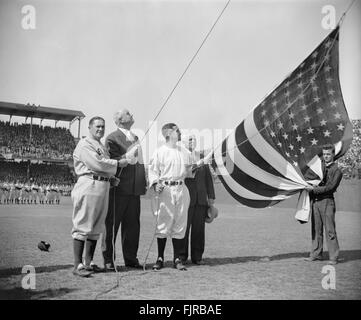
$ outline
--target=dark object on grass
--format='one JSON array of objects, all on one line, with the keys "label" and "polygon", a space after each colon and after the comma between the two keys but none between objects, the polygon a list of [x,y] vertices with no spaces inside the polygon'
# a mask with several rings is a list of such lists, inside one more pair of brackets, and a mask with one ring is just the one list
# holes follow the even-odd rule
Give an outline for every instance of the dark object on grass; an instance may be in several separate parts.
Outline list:
[{"label": "dark object on grass", "polygon": [[44,241],[40,241],[38,244],[38,248],[42,251],[49,251],[50,245],[50,244]]}]

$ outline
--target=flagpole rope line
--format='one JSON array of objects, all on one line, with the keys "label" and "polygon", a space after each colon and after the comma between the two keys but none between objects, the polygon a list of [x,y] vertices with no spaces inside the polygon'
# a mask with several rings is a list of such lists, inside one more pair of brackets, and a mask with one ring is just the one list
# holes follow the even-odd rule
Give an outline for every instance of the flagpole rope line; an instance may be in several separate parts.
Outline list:
[{"label": "flagpole rope line", "polygon": [[165,101],[157,113],[155,117],[150,125],[146,131],[140,143],[141,143],[146,136],[156,120],[165,107],[181,81],[193,62],[198,54],[210,35],[213,30],[223,14],[231,1],[232,0],[228,0],[226,4],[220,13],[210,29],[204,38],[201,44],[196,51],[189,62],[173,88],[165,100]]},{"label": "flagpole rope line", "polygon": [[[212,32],[231,1],[232,0],[228,0],[226,4],[223,8],[219,15],[204,38],[202,42],[189,62],[181,75],[178,79],[176,83],[159,110],[139,143],[140,144],[144,139],[147,135],[156,120],[167,104],[173,94],[182,80],[188,70],[200,51]],[[113,236],[112,240],[113,246],[113,262],[117,276],[117,284],[110,288],[101,292],[95,296],[95,301],[100,295],[108,293],[119,287],[120,283],[120,279],[119,274],[117,268],[115,264],[115,238],[114,234],[115,222],[115,189],[114,187],[113,210]],[[154,241],[156,232],[156,228],[157,224],[156,224],[152,240],[148,250],[146,258],[143,265],[143,270],[145,271],[145,264]],[[151,299],[155,298],[149,298],[144,296],[136,295],[143,298]],[[119,176],[123,168],[122,167],[118,176]],[[158,200],[158,210],[159,208],[159,198]],[[147,271],[141,274],[147,274]],[[127,275],[122,275],[124,276],[120,278],[123,278]]]},{"label": "flagpole rope line", "polygon": [[[143,265],[143,270],[146,271],[146,262],[147,260],[152,246],[155,238],[156,237],[157,225],[158,227],[159,213],[160,205],[159,198],[159,194],[158,192],[155,198],[156,198],[156,218],[153,235],[151,242],[146,255]],[[153,212],[153,207],[152,210]],[[154,215],[154,212],[153,213]]]},{"label": "flagpole rope line", "polygon": [[[231,1],[232,0],[228,0],[226,4],[220,13],[195,53],[187,65],[185,69],[177,81],[175,85],[167,97],[148,128],[145,133],[140,142],[141,143],[147,135],[156,120],[164,109],[168,102],[180,83],[201,49],[205,43],[218,22]],[[117,284],[111,288],[98,294],[95,299],[101,294],[108,293],[120,286],[120,281],[117,269],[115,264],[114,249],[113,257],[113,261],[117,274]],[[233,147],[231,150],[234,150],[265,130],[269,126],[265,126],[258,131],[250,137]],[[348,7],[341,17],[338,23],[338,25],[340,28],[346,15],[356,1],[357,0],[353,0]],[[288,111],[299,98],[297,97],[280,115],[271,121],[271,125],[272,124]],[[148,256],[151,248],[154,241],[156,229],[155,228],[154,234],[143,265],[143,270],[145,271],[145,267]],[[291,75],[293,71],[287,74],[287,75],[281,83],[274,87],[274,89],[266,95],[264,97],[261,101],[263,101],[283,82]],[[327,55],[333,47],[336,39],[341,29],[339,29],[325,55]],[[316,78],[325,62],[324,58],[316,71],[315,75]],[[311,84],[310,81],[307,86],[302,90],[301,94],[307,91]],[[217,147],[213,149],[212,154],[222,145],[223,140]],[[113,218],[113,249],[114,247],[114,226],[115,220]],[[113,201],[115,207],[115,196]],[[145,296],[136,295],[143,298]],[[149,272],[144,272],[143,274],[147,274]],[[253,109],[257,108],[258,104]],[[158,200],[158,207],[159,205],[159,198]],[[203,164],[202,166],[207,164]]]}]

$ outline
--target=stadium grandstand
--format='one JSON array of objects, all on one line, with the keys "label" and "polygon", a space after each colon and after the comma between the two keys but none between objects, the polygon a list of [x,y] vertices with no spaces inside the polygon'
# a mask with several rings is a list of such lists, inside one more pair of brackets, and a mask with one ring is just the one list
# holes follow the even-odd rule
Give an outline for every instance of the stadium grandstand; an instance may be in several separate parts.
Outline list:
[{"label": "stadium grandstand", "polygon": [[347,152],[342,158],[338,160],[338,164],[342,171],[343,171],[343,175],[344,179],[361,179],[361,119],[356,120],[352,120],[353,130],[353,138],[351,146]]},{"label": "stadium grandstand", "polygon": [[[60,202],[60,194],[69,196],[75,179],[72,157],[73,151],[79,139],[81,120],[86,116],[80,111],[6,102],[0,102],[0,114],[9,116],[9,121],[0,121],[0,202],[5,203],[43,203],[54,204]],[[70,131],[72,124],[78,120],[78,137],[74,137]],[[54,120],[54,127],[42,125],[43,120]],[[26,118],[23,124],[11,120],[14,116]],[[68,122],[69,128],[57,126],[59,121]],[[34,119],[41,119],[39,124],[32,123]]]}]

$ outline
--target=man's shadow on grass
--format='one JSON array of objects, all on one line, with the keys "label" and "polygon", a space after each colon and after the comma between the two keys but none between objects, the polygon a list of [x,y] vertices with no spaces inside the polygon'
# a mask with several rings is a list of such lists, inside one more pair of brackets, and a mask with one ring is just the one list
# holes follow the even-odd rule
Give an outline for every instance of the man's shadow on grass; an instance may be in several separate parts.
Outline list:
[{"label": "man's shadow on grass", "polygon": [[[216,265],[233,264],[249,262],[253,261],[256,262],[264,262],[284,260],[288,259],[297,258],[304,258],[309,256],[309,252],[298,252],[294,253],[289,253],[281,254],[270,256],[251,256],[235,257],[213,258],[204,258],[205,265],[213,266]],[[339,259],[341,263],[357,260],[361,260],[361,250],[341,250],[339,255]],[[73,264],[67,264],[65,265],[43,266],[35,268],[36,274],[43,273],[54,272],[60,270],[64,270],[68,269],[73,268]],[[14,267],[16,268],[0,269],[0,278],[4,278],[15,275],[21,275],[22,267]],[[147,262],[146,267],[147,271],[152,268],[153,264]],[[323,253],[325,263],[328,259],[328,253],[327,251]],[[118,271],[130,271],[126,267]],[[167,266],[172,264],[170,262],[164,262]]]},{"label": "man's shadow on grass", "polygon": [[[205,264],[211,266],[215,265],[232,264],[250,262],[254,261],[255,262],[262,262],[277,261],[296,258],[305,258],[309,256],[309,252],[298,252],[294,253],[289,253],[281,254],[270,256],[251,256],[235,257],[213,258],[205,258],[204,260]],[[361,250],[341,250],[339,255],[339,259],[340,263],[344,263],[350,261],[361,260]],[[328,253],[326,250],[323,254],[323,260],[324,262],[328,261]]]}]

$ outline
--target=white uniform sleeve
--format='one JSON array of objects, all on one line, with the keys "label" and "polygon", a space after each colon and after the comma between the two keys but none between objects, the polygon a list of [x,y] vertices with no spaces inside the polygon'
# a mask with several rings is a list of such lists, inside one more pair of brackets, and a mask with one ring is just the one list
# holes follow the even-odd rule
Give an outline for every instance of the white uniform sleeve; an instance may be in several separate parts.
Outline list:
[{"label": "white uniform sleeve", "polygon": [[159,159],[158,150],[156,150],[150,162],[149,167],[148,173],[149,187],[150,187],[156,182],[159,180],[161,174],[160,167],[160,163]]},{"label": "white uniform sleeve", "polygon": [[83,162],[89,169],[95,172],[99,172],[106,173],[111,175],[115,175],[116,174],[117,166],[117,160],[113,159],[106,159],[103,155],[99,155],[96,151],[92,146],[87,144],[83,144],[83,145],[79,154],[78,153],[79,160]]}]

